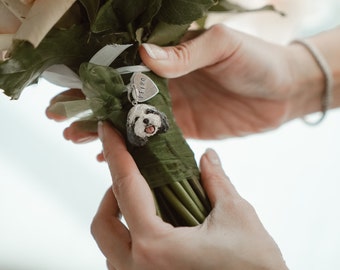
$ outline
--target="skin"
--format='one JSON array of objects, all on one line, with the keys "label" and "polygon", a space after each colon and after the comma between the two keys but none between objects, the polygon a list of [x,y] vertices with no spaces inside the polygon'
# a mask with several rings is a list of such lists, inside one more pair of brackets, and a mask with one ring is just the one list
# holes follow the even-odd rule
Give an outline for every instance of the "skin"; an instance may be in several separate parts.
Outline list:
[{"label": "skin", "polygon": [[5,4],[0,3],[0,34],[12,34],[16,32],[19,27],[21,23],[4,5]]},{"label": "skin", "polygon": [[[291,120],[320,110],[325,81],[323,74],[315,60],[306,48],[298,44],[279,46],[233,30],[221,25],[217,25],[177,46],[161,48],[151,45],[141,46],[140,54],[144,63],[159,75],[169,78],[169,87],[173,102],[173,110],[178,124],[186,137],[205,139],[217,139],[235,136],[242,136],[274,129]],[[203,184],[214,209],[202,225],[191,228],[175,228],[161,221],[156,215],[150,191],[128,152],[122,138],[106,123],[99,125],[99,136],[103,143],[104,154],[99,154],[99,160],[107,160],[111,172],[113,184],[105,196],[92,225],[92,232],[97,242],[107,259],[109,269],[283,269],[287,269],[277,246],[261,224],[253,208],[238,194],[221,168],[219,160],[215,153],[210,150],[202,156],[200,166]],[[338,47],[340,40],[340,28],[336,28],[308,39],[317,47],[329,65],[334,79],[332,108],[340,107],[340,51]],[[98,136],[97,132],[83,130],[79,128],[79,122],[74,122],[64,133],[65,138],[77,143],[92,140]],[[60,94],[52,102],[59,99],[64,100],[83,97],[79,90],[74,89]],[[119,217],[124,214],[129,230],[122,224]],[[58,120],[63,120],[60,116],[52,115],[47,108],[48,117]],[[208,116],[201,113],[203,109],[210,112]]]},{"label": "skin", "polygon": [[[140,49],[140,54],[144,63],[156,73],[169,79],[169,87],[173,104],[173,111],[177,122],[186,137],[202,139],[218,139],[237,136],[243,136],[275,129],[290,120],[321,110],[321,96],[324,89],[324,79],[321,71],[314,59],[306,49],[300,45],[281,46],[266,42],[260,39],[230,29],[222,25],[216,25],[200,35],[177,46],[163,48],[147,45],[153,49],[152,56],[158,53],[159,57],[155,59],[149,55],[143,45]],[[340,27],[309,39],[314,42],[330,64],[335,79],[334,96],[332,107],[340,107],[340,61],[336,61],[339,52],[335,45],[340,43]],[[96,134],[78,129],[78,123],[74,123],[64,133],[65,138],[76,143],[93,140]],[[60,94],[57,98],[52,100],[51,105],[58,99],[83,98],[79,90],[74,89]],[[52,115],[47,107],[47,116],[53,119],[63,120],[60,116]],[[201,114],[203,106],[209,115]]]},{"label": "skin", "polygon": [[[100,123],[99,128],[99,136],[102,140],[105,158],[109,166],[112,178],[112,188],[107,191],[92,224],[92,233],[106,259],[109,270],[134,269],[142,270],[163,269],[271,269],[276,270],[287,269],[279,249],[261,223],[252,206],[238,194],[228,177],[223,172],[219,158],[213,150],[208,150],[202,157],[200,163],[203,185],[214,208],[203,224],[195,227],[175,227],[162,221],[156,214],[152,193],[126,148],[123,138],[107,123]],[[120,214],[124,215],[128,228],[121,222]]]}]

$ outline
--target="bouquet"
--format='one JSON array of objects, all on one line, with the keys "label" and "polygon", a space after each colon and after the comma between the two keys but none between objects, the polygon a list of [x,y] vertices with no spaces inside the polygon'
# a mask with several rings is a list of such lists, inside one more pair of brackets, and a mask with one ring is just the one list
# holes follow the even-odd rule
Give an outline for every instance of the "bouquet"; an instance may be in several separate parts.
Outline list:
[{"label": "bouquet", "polygon": [[[98,121],[109,121],[125,136],[128,149],[153,192],[158,215],[175,226],[192,226],[202,223],[210,210],[210,204],[200,183],[200,174],[193,153],[176,124],[171,109],[171,103],[166,80],[156,75],[141,63],[138,53],[138,46],[144,42],[160,45],[173,45],[178,43],[194,20],[202,26],[208,13],[213,11],[236,12],[248,10],[224,0],[61,0],[27,1],[13,0],[0,2],[0,12],[7,10],[17,19],[19,29],[13,34],[0,34],[0,88],[13,99],[17,99],[25,87],[36,82],[42,76],[53,83],[72,88],[80,88],[84,94],[85,99],[61,101],[53,105],[54,112],[68,118],[77,117],[84,127],[90,130],[96,130]],[[266,6],[262,8],[274,10],[272,6]]]}]

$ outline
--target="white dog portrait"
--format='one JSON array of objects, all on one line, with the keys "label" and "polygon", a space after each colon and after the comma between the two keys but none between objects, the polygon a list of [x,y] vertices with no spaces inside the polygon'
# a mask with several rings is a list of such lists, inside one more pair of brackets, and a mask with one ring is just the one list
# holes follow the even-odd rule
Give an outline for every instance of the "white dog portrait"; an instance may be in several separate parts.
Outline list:
[{"label": "white dog portrait", "polygon": [[153,136],[159,133],[165,133],[169,128],[168,120],[166,115],[158,110],[154,107],[150,105],[144,104],[139,104],[132,107],[128,113],[127,122],[127,136],[130,143],[136,146],[142,146],[146,144],[149,137]]}]

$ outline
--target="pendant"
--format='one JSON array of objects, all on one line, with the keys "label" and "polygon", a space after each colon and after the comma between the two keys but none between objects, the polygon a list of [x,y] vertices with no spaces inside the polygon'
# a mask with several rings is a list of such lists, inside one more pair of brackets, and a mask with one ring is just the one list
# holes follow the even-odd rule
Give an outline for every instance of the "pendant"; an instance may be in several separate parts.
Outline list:
[{"label": "pendant", "polygon": [[128,91],[129,91],[129,95],[128,95],[130,102],[135,101],[133,102],[141,103],[149,100],[155,96],[159,93],[159,90],[156,84],[146,75],[140,72],[135,72],[132,76],[130,80],[130,83]]},{"label": "pendant", "polygon": [[128,114],[127,121],[127,136],[128,140],[132,145],[137,146],[144,146],[148,142],[148,138],[157,134],[161,133],[165,133],[169,128],[168,120],[166,115],[158,110],[153,106],[145,104],[138,104],[133,106],[130,110]]},{"label": "pendant", "polygon": [[127,117],[127,136],[128,140],[132,145],[140,147],[145,145],[148,141],[148,138],[157,134],[166,132],[169,128],[168,120],[166,115],[158,110],[153,106],[146,104],[138,104],[149,100],[159,93],[159,90],[154,82],[145,74],[138,72],[132,75],[130,84],[128,87],[128,96],[130,101],[133,106],[130,110]]}]

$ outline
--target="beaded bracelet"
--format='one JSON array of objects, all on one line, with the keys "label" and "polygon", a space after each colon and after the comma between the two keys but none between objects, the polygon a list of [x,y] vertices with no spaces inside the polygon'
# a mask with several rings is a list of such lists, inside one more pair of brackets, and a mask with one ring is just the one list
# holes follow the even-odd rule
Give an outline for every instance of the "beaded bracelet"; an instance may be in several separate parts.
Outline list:
[{"label": "beaded bracelet", "polygon": [[311,43],[305,40],[301,39],[297,39],[290,42],[293,43],[297,43],[303,45],[311,54],[317,63],[321,70],[325,78],[325,87],[324,91],[322,95],[322,102],[321,100],[322,111],[321,109],[322,114],[320,118],[316,121],[315,122],[311,122],[306,119],[306,117],[302,117],[302,119],[306,124],[311,125],[316,125],[320,123],[325,117],[327,112],[330,108],[332,100],[333,79],[332,72],[328,64],[318,49]]}]

